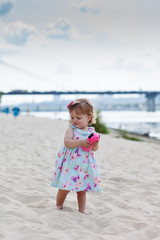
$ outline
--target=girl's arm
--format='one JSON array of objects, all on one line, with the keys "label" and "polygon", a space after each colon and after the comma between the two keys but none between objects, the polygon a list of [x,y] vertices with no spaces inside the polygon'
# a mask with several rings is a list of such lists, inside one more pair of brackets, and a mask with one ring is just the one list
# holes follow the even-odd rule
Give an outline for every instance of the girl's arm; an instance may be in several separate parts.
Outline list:
[{"label": "girl's arm", "polygon": [[64,137],[64,143],[66,147],[71,148],[75,148],[80,146],[83,147],[88,148],[90,147],[90,143],[86,140],[88,139],[82,140],[73,140],[73,137],[74,131],[71,127],[67,129]]}]

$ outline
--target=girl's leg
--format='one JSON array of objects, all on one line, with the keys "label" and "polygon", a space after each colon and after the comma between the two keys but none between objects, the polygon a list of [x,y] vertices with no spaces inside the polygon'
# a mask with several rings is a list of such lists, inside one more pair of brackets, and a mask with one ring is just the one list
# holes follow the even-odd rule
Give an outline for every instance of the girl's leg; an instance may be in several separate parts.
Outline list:
[{"label": "girl's leg", "polygon": [[81,192],[77,192],[77,196],[78,204],[79,212],[83,213],[88,215],[89,214],[91,213],[85,212],[86,202],[86,191],[79,191]]},{"label": "girl's leg", "polygon": [[70,191],[66,190],[59,189],[57,195],[57,199],[56,203],[57,209],[63,209],[63,204],[67,196]]}]

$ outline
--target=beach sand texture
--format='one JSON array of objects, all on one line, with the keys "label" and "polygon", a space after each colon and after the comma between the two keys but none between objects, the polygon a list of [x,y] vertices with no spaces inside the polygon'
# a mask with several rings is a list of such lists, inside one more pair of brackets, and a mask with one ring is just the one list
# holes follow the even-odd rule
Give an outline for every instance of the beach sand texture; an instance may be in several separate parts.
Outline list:
[{"label": "beach sand texture", "polygon": [[77,211],[77,207],[76,192],[71,192],[67,197],[64,209],[60,211],[56,210],[55,205],[57,189],[50,186],[50,182],[54,169],[56,155],[63,142],[64,133],[68,125],[68,121],[46,119],[27,116],[20,116],[15,120],[13,116],[0,114],[0,240],[57,240],[62,239],[69,240],[74,239],[79,240],[83,239],[88,240],[160,240],[160,142],[157,141],[147,140],[140,142],[131,141],[116,137],[111,134],[107,135],[101,134],[100,149],[95,154],[98,165],[102,183],[102,193],[87,193],[87,210],[93,213],[87,216],[82,214]]}]

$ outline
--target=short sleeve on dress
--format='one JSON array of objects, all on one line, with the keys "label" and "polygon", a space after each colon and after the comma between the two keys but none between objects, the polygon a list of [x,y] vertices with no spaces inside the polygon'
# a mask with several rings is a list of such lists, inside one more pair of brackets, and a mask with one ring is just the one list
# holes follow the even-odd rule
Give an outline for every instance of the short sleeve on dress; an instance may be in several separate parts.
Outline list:
[{"label": "short sleeve on dress", "polygon": [[78,129],[76,127],[70,124],[69,126],[74,129]]},{"label": "short sleeve on dress", "polygon": [[88,128],[89,132],[94,132],[95,130],[95,128],[94,127],[90,127]]}]

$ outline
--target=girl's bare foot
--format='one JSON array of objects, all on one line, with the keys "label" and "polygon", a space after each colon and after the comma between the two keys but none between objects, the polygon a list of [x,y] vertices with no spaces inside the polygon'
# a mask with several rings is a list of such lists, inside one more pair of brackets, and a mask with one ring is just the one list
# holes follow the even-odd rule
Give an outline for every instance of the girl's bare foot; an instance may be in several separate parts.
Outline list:
[{"label": "girl's bare foot", "polygon": [[91,215],[91,212],[83,211],[78,211],[81,213],[87,215]]},{"label": "girl's bare foot", "polygon": [[62,210],[63,208],[64,207],[58,206],[56,206],[57,210]]}]

